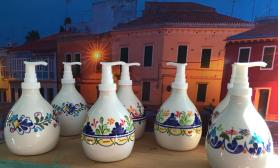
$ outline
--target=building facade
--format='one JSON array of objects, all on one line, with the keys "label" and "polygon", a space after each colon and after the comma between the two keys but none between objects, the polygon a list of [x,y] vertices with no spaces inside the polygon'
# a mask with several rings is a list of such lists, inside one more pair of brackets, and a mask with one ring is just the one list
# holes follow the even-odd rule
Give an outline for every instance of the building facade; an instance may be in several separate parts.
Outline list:
[{"label": "building facade", "polygon": [[250,86],[253,90],[252,100],[256,108],[260,113],[266,120],[278,120],[278,37],[277,22],[277,18],[263,18],[255,22],[257,26],[253,29],[248,31],[228,38],[227,40],[225,61],[224,68],[221,93],[221,99],[225,96],[227,92],[226,86],[230,78],[231,72],[231,64],[235,62],[244,62],[263,61],[269,64],[264,68],[250,68],[249,72],[249,76]]},{"label": "building facade", "polygon": [[11,102],[15,102],[20,96],[22,92],[21,87],[21,82],[23,82],[25,71],[24,61],[44,61],[49,64],[46,66],[37,66],[36,71],[38,80],[41,84],[40,92],[44,98],[50,102],[53,99],[57,92],[57,72],[56,68],[57,66],[56,62],[57,48],[57,39],[60,34],[56,34],[41,39],[34,42],[27,43],[17,47],[12,48],[8,50],[8,57],[7,62],[9,73],[11,77],[10,81]]},{"label": "building facade", "polygon": [[176,69],[165,65],[170,61],[174,62],[187,63],[186,77],[189,85],[188,90],[188,95],[194,103],[199,109],[208,104],[217,105],[220,99],[220,93],[224,62],[226,38],[233,35],[246,31],[252,28],[253,24],[234,18],[217,13],[214,8],[194,3],[170,3],[146,2],[143,16],[130,22],[117,26],[112,33],[112,58],[114,61],[119,60],[130,62],[137,62],[142,63],[140,67],[132,68],[131,73],[134,84],[134,89],[137,95],[143,102],[145,106],[151,109],[157,109],[166,99],[170,94],[171,88],[171,84],[175,76]]},{"label": "building facade", "polygon": [[58,55],[57,64],[62,66],[57,66],[59,86],[63,73],[63,69],[62,62],[72,62],[79,61],[83,64],[80,66],[76,66],[72,68],[74,75],[76,79],[76,87],[80,92],[86,100],[88,104],[93,104],[96,100],[99,94],[98,88],[98,84],[100,84],[101,74],[101,66],[100,62],[105,61],[111,61],[111,33],[106,33],[95,35],[93,34],[73,33],[62,37],[58,41]]}]

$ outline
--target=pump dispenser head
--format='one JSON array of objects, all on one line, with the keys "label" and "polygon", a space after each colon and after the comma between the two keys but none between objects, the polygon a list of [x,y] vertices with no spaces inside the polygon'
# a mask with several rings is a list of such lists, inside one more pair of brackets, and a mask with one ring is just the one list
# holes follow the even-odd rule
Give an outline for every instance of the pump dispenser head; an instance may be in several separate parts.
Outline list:
[{"label": "pump dispenser head", "polygon": [[229,89],[229,93],[232,95],[242,96],[251,95],[252,95],[252,90],[249,86],[248,69],[250,67],[257,67],[255,66],[265,67],[267,64],[264,62],[250,62],[248,63],[234,63],[236,67],[235,71],[235,75],[234,75],[232,84],[232,88]]},{"label": "pump dispenser head", "polygon": [[185,68],[187,64],[188,63],[180,63],[168,62],[167,65],[175,66],[177,68],[176,72],[176,76],[174,82],[172,84],[172,88],[181,89],[187,89],[188,85],[186,82],[185,72]]},{"label": "pump dispenser head", "polygon": [[129,67],[132,66],[140,66],[140,63],[126,63],[122,64],[122,66],[121,79],[119,81],[119,85],[132,85],[132,79],[131,81],[130,76]]},{"label": "pump dispenser head", "polygon": [[122,65],[125,63],[121,61],[116,61],[118,62],[100,62],[100,63],[102,66],[102,71],[101,84],[99,84],[99,90],[105,91],[109,91],[116,90],[116,84],[114,83],[112,71],[112,66],[117,65]]},{"label": "pump dispenser head", "polygon": [[232,72],[230,81],[227,85],[227,89],[229,90],[232,86],[234,81],[236,68],[236,64],[232,64]]},{"label": "pump dispenser head", "polygon": [[75,79],[73,78],[72,69],[72,65],[81,65],[81,63],[79,62],[63,62],[64,66],[64,69],[63,78],[61,79],[61,83],[64,84],[71,84],[75,83]]},{"label": "pump dispenser head", "polygon": [[38,89],[40,88],[40,84],[41,83],[37,82],[36,72],[35,71],[35,66],[40,65],[48,66],[47,65],[47,63],[42,61],[38,62],[30,62],[24,61],[25,67],[25,76],[24,81],[21,85],[22,89]]}]

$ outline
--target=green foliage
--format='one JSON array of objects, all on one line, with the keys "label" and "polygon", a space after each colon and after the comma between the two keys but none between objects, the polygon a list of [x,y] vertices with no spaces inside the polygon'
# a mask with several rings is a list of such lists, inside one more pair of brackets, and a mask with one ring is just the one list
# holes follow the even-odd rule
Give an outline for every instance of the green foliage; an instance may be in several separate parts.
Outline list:
[{"label": "green foliage", "polygon": [[96,135],[108,135],[110,133],[110,129],[109,129],[107,124],[105,123],[104,122],[104,118],[102,117],[100,117],[100,123],[96,129],[95,132],[96,130]]},{"label": "green foliage", "polygon": [[125,118],[127,125],[126,131],[129,132],[133,130],[134,128],[133,120],[128,116],[125,116]]},{"label": "green foliage", "polygon": [[220,138],[221,137],[229,141],[230,138],[229,137],[225,132],[223,132],[220,134]]}]

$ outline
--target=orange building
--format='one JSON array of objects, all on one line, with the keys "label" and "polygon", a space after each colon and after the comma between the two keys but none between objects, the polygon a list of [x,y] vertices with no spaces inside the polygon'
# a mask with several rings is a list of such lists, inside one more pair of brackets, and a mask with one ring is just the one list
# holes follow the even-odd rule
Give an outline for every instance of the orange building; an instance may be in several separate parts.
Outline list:
[{"label": "orange building", "polygon": [[189,84],[188,94],[191,99],[199,109],[206,105],[212,104],[217,105],[220,99],[221,83],[223,71],[225,51],[225,46],[227,37],[249,30],[254,26],[253,24],[239,19],[217,13],[214,8],[194,3],[174,3],[146,2],[143,16],[128,23],[117,26],[112,33],[112,58],[114,61],[119,60],[130,62],[137,62],[141,63],[141,67],[132,68],[132,78],[134,82],[134,89],[137,95],[149,109],[157,109],[170,94],[171,84],[175,74],[175,68],[166,66],[166,62],[172,61],[175,62],[188,63],[186,74],[187,80]]},{"label": "orange building", "polygon": [[73,73],[76,80],[76,87],[86,99],[87,103],[92,104],[94,103],[98,96],[98,91],[97,87],[100,82],[101,74],[101,66],[98,62],[105,61],[111,61],[111,33],[105,33],[96,35],[92,34],[84,33],[70,33],[63,36],[58,40],[57,46],[58,45],[57,49],[58,59],[57,57],[58,84],[60,87],[60,83],[63,73],[63,67],[62,62],[68,62],[81,61],[82,66],[77,66],[73,67]]}]

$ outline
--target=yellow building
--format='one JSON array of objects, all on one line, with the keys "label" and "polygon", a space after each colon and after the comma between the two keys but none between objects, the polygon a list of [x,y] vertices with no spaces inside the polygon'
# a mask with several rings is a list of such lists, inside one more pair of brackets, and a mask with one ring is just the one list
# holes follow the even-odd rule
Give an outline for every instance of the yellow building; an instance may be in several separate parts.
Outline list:
[{"label": "yellow building", "polygon": [[0,51],[0,103],[10,102],[11,101],[10,97],[10,89],[9,78],[7,68],[6,66],[7,50],[6,48],[1,48]]}]

